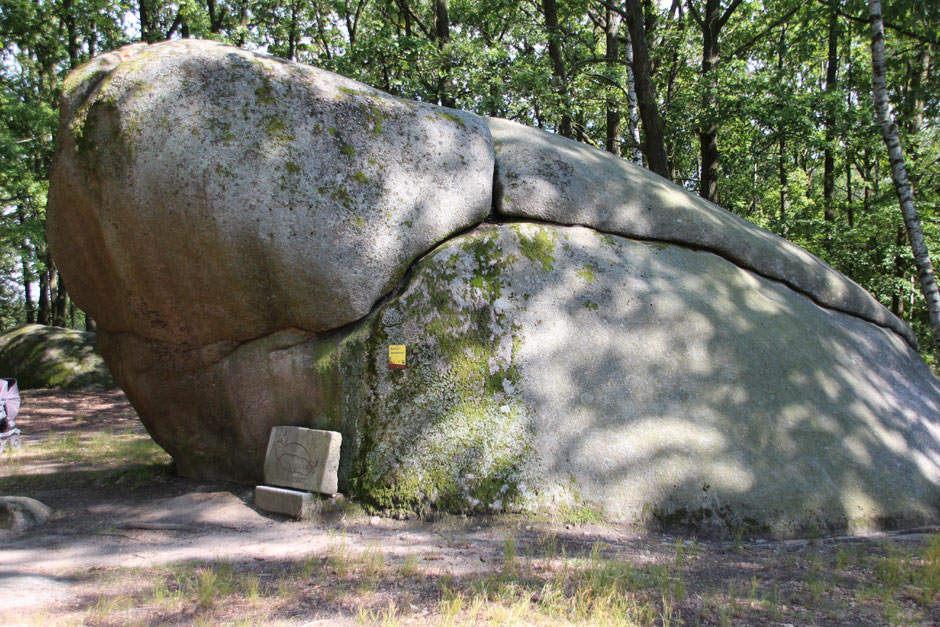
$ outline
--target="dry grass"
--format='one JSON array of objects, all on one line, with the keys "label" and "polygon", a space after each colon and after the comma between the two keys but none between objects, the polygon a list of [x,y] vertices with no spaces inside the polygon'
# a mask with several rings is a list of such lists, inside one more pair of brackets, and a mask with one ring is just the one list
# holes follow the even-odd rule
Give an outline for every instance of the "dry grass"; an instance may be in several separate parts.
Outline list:
[{"label": "dry grass", "polygon": [[[174,563],[150,567],[74,569],[57,574],[72,583],[73,599],[36,607],[0,611],[0,624],[74,625],[216,625],[303,624],[317,619],[370,625],[565,624],[622,625],[747,625],[779,623],[833,625],[940,625],[940,535],[912,535],[837,542],[779,543],[715,542],[650,534],[609,542],[598,541],[605,531],[590,532],[591,514],[572,512],[562,525],[510,517],[497,524],[499,543],[489,551],[479,543],[478,521],[458,519],[414,524],[409,529],[438,538],[437,549],[424,544],[389,548],[368,535],[339,530],[329,536],[326,548],[312,552],[303,549],[291,560],[268,560],[245,554],[241,560]],[[28,493],[38,485],[75,493],[98,490],[95,483],[176,482],[167,472],[168,458],[139,428],[122,418],[97,429],[94,411],[81,416],[82,429],[62,429],[35,439],[15,456],[4,455],[0,469],[5,486],[18,486]],[[455,546],[463,561],[454,565]]]},{"label": "dry grass", "polygon": [[508,537],[500,560],[489,572],[457,576],[421,555],[389,556],[376,543],[362,545],[339,533],[323,555],[307,554],[294,561],[181,563],[149,568],[99,569],[72,574],[80,596],[55,608],[0,614],[0,622],[113,625],[148,624],[289,624],[323,618],[369,625],[465,625],[469,624],[582,625],[746,625],[774,623],[864,625],[934,625],[940,617],[937,606],[940,577],[940,535],[912,543],[878,542],[753,553],[749,545],[739,553],[693,541],[660,544],[661,550],[643,561],[621,549],[599,543],[580,553],[568,553],[561,538],[547,534],[522,547]]}]

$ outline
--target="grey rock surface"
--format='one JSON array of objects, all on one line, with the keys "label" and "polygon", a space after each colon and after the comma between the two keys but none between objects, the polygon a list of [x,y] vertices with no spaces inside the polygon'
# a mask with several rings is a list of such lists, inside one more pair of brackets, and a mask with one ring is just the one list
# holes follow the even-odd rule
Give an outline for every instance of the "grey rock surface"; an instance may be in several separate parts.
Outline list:
[{"label": "grey rock surface", "polygon": [[65,86],[48,209],[48,239],[76,302],[106,330],[126,332],[190,347],[222,340],[246,340],[292,326],[317,333],[358,320],[397,283],[411,261],[445,238],[483,219],[490,211],[494,155],[487,126],[478,116],[392,97],[339,75],[213,42],[185,40],[144,46],[138,44],[98,58],[71,75]]},{"label": "grey rock surface", "polygon": [[[179,422],[206,431],[199,441],[226,442],[250,453],[267,435],[257,416],[278,416],[278,421],[343,432],[339,486],[385,509],[599,511],[611,518],[694,531],[792,536],[813,528],[839,530],[935,521],[940,494],[939,383],[909,345],[893,332],[851,315],[824,308],[778,282],[770,281],[707,252],[601,234],[586,228],[521,223],[485,226],[447,242],[419,262],[401,291],[349,331],[321,339],[288,331],[247,343],[219,358],[207,359],[185,379],[154,363],[168,354],[161,343],[121,344],[115,360],[135,366],[134,385],[152,395],[141,406],[170,398],[164,410],[182,414]],[[182,451],[188,472],[246,473],[262,464],[260,456],[221,461],[210,447]],[[387,362],[388,344],[407,345],[408,368],[391,371]],[[154,432],[173,454],[187,434]],[[207,419],[223,413],[241,433]],[[180,355],[160,363],[181,363]]]},{"label": "grey rock surface", "polygon": [[[823,308],[778,282],[770,281],[708,252],[599,234],[591,229],[525,224],[482,227],[444,245],[423,261],[406,290],[375,312],[365,345],[372,361],[358,390],[342,375],[343,398],[366,398],[365,407],[345,406],[343,421],[352,427],[358,415],[366,415],[358,480],[376,494],[390,493],[458,509],[594,507],[615,520],[650,520],[666,526],[793,535],[814,527],[826,529],[936,520],[940,499],[940,384],[910,346],[893,332],[850,315]],[[396,372],[383,367],[385,344],[406,344],[409,352],[409,369]],[[361,351],[351,343],[337,352],[339,364],[356,362]]]},{"label": "grey rock surface", "polygon": [[37,500],[29,497],[17,496],[0,496],[0,531],[15,532],[20,532],[45,523],[54,510]]},{"label": "grey rock surface", "polygon": [[255,488],[254,497],[255,506],[262,510],[301,519],[309,517],[313,504],[313,495],[309,492],[280,487],[260,485]]},{"label": "grey rock surface", "polygon": [[645,169],[579,142],[506,120],[487,118],[496,148],[497,176],[494,204],[497,213],[512,217],[537,219],[560,224],[589,226],[598,230],[637,238],[676,243],[713,252],[765,277],[781,281],[825,306],[856,315],[897,332],[916,349],[916,338],[908,325],[890,312],[861,287],[807,251],[717,206]]},{"label": "grey rock surface", "polygon": [[[811,529],[848,529],[935,521],[940,514],[940,384],[915,352],[913,332],[859,287],[806,252],[649,173],[579,144],[506,122],[393,98],[332,74],[209,42],[185,41],[127,48],[97,58],[67,79],[47,217],[52,250],[74,297],[98,322],[100,352],[150,432],[186,476],[260,482],[272,426],[301,427],[342,433],[337,488],[384,509],[472,511],[538,510],[603,512],[608,518],[734,534],[741,530],[788,536]],[[406,345],[407,368],[389,369],[388,345]],[[516,223],[480,224],[486,218]]]},{"label": "grey rock surface", "polygon": [[113,389],[115,384],[109,371],[97,348],[95,334],[82,332],[78,330],[35,324],[21,326],[0,335],[0,370],[6,377],[17,378],[19,389],[42,388],[83,389]]}]

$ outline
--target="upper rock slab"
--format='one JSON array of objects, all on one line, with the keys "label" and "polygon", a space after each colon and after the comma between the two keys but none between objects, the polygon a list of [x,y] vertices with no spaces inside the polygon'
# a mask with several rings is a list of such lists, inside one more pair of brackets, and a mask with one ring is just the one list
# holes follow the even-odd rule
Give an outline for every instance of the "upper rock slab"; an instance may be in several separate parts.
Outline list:
[{"label": "upper rock slab", "polygon": [[645,169],[578,142],[502,119],[487,118],[496,149],[497,172],[494,205],[498,213],[508,216],[537,219],[565,225],[581,225],[625,236],[675,243],[716,253],[741,267],[782,282],[826,307],[854,315],[897,332],[916,349],[916,337],[908,325],[895,316],[861,287],[807,251],[701,198]]},{"label": "upper rock slab", "polygon": [[76,71],[66,80],[48,209],[48,240],[76,302],[110,332],[128,332],[174,344],[195,346],[221,340],[244,340],[289,327],[318,332],[360,319],[399,280],[410,263],[440,241],[483,219],[491,209],[494,160],[491,138],[483,120],[471,114],[395,98],[337,74],[212,42],[186,40],[149,45],[138,44],[100,56]]}]

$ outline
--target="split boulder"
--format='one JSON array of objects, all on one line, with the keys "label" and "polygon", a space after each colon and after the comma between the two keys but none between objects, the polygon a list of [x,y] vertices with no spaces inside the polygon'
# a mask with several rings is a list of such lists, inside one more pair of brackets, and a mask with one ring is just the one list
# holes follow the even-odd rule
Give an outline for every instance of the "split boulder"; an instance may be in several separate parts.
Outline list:
[{"label": "split boulder", "polygon": [[[260,481],[269,435],[274,424],[340,432],[339,487],[382,509],[477,511],[591,509],[612,518],[708,531],[794,534],[811,527],[838,529],[934,522],[940,514],[940,385],[917,355],[912,331],[857,285],[812,255],[670,183],[599,151],[517,124],[396,99],[336,75],[215,43],[188,41],[129,47],[94,59],[67,80],[47,218],[52,251],[76,301],[98,321],[101,352],[152,435],[189,476]],[[388,345],[406,345],[407,368],[388,369]]]}]

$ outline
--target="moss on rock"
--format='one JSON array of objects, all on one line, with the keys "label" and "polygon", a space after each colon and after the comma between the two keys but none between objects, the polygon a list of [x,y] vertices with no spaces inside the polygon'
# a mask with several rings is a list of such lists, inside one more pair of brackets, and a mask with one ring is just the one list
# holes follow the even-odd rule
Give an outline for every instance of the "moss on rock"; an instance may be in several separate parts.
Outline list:
[{"label": "moss on rock", "polygon": [[6,377],[16,378],[20,388],[110,389],[116,386],[97,349],[95,334],[69,329],[33,324],[19,327],[0,336],[0,372]]}]

